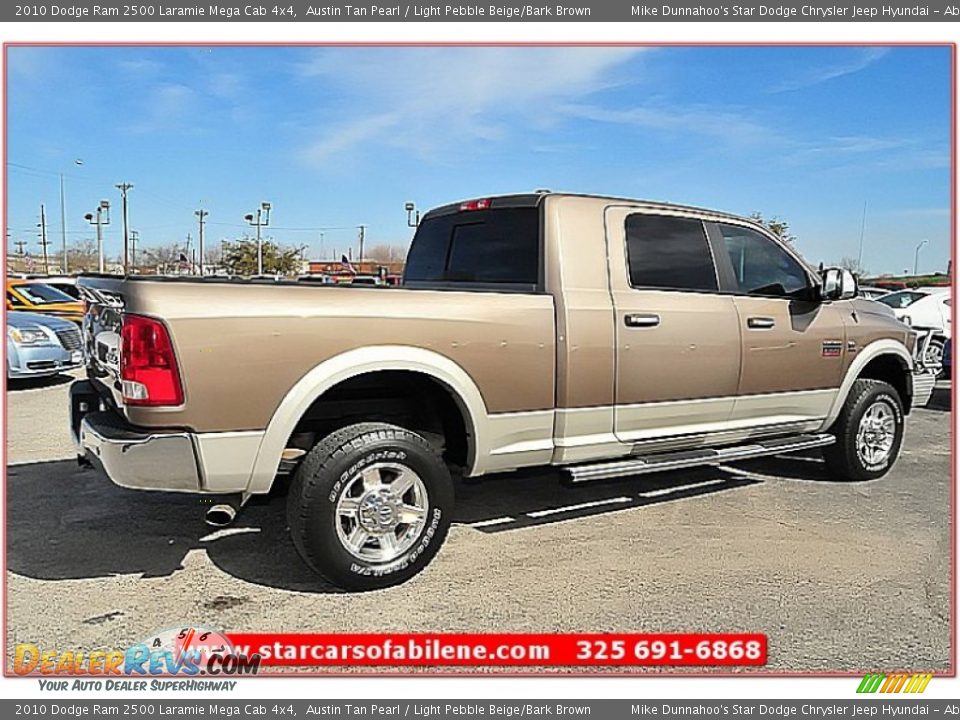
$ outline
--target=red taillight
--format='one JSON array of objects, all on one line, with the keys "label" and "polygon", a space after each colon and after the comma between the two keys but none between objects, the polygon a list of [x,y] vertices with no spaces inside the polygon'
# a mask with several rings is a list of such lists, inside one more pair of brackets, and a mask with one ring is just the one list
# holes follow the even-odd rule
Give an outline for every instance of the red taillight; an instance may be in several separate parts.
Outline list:
[{"label": "red taillight", "polygon": [[150,406],[174,406],[183,404],[183,395],[175,355],[166,326],[160,321],[137,315],[125,314],[123,319],[120,364],[123,400],[129,405]]},{"label": "red taillight", "polygon": [[491,204],[491,200],[489,199],[484,199],[472,200],[461,203],[460,208],[459,206],[460,211],[485,210],[490,208]]}]

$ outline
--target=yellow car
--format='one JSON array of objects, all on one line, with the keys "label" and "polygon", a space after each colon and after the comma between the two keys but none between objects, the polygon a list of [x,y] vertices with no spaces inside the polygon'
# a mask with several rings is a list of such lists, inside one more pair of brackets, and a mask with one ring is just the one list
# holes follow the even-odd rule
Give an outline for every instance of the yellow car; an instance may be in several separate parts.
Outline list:
[{"label": "yellow car", "polygon": [[27,311],[45,315],[50,315],[81,323],[84,312],[84,304],[59,290],[43,283],[34,281],[17,279],[8,279],[6,283],[6,306],[8,310]]}]

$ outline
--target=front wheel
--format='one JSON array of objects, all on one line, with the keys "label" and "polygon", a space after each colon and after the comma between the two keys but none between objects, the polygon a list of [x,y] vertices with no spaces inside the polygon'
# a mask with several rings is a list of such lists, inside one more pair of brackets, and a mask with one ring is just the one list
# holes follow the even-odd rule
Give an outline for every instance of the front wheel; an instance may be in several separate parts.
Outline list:
[{"label": "front wheel", "polygon": [[863,480],[879,478],[887,473],[897,458],[902,444],[904,425],[904,418],[902,402],[897,392],[887,383],[879,380],[859,379],[854,382],[843,408],[831,429],[836,438],[836,443],[824,449],[824,455],[830,474],[837,479],[848,480]]},{"label": "front wheel", "polygon": [[307,454],[294,476],[288,499],[287,514],[293,542],[308,565],[336,585],[350,590],[370,590],[401,583],[424,569],[443,543],[450,523],[454,499],[452,480],[444,461],[421,435],[386,423],[364,423],[348,426],[324,438]]}]

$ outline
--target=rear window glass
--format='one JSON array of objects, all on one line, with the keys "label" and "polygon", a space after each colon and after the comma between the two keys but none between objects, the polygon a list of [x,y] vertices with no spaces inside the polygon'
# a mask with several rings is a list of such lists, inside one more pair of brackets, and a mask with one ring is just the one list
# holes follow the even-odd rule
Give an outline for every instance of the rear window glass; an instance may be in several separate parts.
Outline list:
[{"label": "rear window glass", "polygon": [[73,298],[58,290],[51,286],[39,283],[28,283],[15,286],[16,291],[26,298],[32,303],[37,304],[46,304],[53,303],[74,302]]},{"label": "rear window glass", "polygon": [[458,212],[425,219],[419,226],[409,252],[404,277],[404,283],[421,283],[493,285],[526,290],[537,289],[539,273],[539,210],[534,207],[524,207]]},{"label": "rear window glass", "polygon": [[908,291],[902,291],[879,297],[877,301],[896,309],[906,308],[915,302],[925,297],[925,294]]}]

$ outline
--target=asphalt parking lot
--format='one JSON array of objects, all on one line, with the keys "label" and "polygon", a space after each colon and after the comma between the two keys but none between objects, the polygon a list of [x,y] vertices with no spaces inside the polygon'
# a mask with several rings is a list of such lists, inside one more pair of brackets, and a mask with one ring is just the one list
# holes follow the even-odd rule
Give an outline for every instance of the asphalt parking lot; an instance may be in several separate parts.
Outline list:
[{"label": "asphalt parking lot", "polygon": [[946,670],[950,667],[950,432],[949,383],[940,383],[929,406],[909,416],[902,456],[889,476],[872,482],[839,483],[826,480],[818,456],[755,460],[735,466],[571,487],[561,486],[552,472],[496,476],[459,487],[455,524],[443,549],[425,572],[402,586],[365,594],[346,594],[322,583],[300,561],[285,530],[283,497],[253,500],[228,532],[214,532],[202,523],[203,508],[194,496],[127,491],[75,463],[67,425],[67,380],[61,378],[11,387],[8,393],[7,563],[8,567],[7,647],[23,641],[64,649],[125,647],[163,629],[190,623],[236,631],[763,632],[769,634],[769,671]]}]

